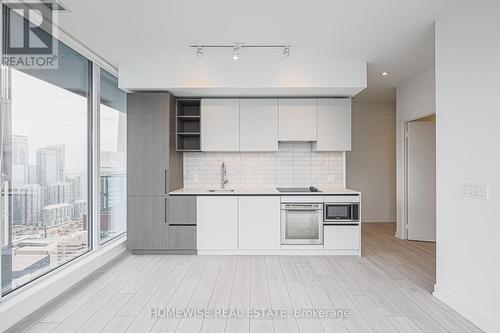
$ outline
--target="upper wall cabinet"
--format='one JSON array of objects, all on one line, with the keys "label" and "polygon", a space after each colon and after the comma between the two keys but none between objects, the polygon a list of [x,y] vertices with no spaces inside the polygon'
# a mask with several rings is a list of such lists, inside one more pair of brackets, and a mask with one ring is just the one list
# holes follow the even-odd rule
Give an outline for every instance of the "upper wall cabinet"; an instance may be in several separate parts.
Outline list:
[{"label": "upper wall cabinet", "polygon": [[279,141],[317,141],[317,99],[279,99]]},{"label": "upper wall cabinet", "polygon": [[254,152],[277,151],[278,149],[278,99],[240,99],[240,151]]},{"label": "upper wall cabinet", "polygon": [[318,99],[318,121],[317,142],[313,144],[313,149],[317,151],[351,151],[351,99],[338,99],[326,98],[324,99]]},{"label": "upper wall cabinet", "polygon": [[239,127],[240,123],[239,118],[239,99],[202,99],[201,104],[201,151],[214,151],[218,152],[223,151],[239,151],[240,142],[239,141]]}]

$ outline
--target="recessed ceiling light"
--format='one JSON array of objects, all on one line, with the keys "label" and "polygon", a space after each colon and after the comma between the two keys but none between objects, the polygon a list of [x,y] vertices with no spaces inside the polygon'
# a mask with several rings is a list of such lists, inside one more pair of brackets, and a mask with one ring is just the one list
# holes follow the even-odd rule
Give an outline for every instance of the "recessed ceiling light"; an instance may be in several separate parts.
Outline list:
[{"label": "recessed ceiling light", "polygon": [[388,76],[389,74],[389,72],[385,71],[386,72],[381,72],[380,75],[384,76]]}]

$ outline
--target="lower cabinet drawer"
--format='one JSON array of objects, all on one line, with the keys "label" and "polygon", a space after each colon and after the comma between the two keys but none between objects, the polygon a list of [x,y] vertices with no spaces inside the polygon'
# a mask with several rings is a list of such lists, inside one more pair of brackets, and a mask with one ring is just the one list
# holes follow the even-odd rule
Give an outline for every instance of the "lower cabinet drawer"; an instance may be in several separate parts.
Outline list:
[{"label": "lower cabinet drawer", "polygon": [[196,235],[196,225],[185,225],[181,226],[168,226],[168,249],[189,250],[194,250],[197,248],[196,243],[197,238]]},{"label": "lower cabinet drawer", "polygon": [[360,247],[360,226],[338,225],[324,225],[324,249],[346,250],[359,249]]}]

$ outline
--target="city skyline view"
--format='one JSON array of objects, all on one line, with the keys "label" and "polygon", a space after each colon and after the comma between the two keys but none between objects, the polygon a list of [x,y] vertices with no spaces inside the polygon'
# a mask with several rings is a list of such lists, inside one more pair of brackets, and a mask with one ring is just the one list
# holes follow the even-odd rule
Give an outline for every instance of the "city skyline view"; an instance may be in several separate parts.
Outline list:
[{"label": "city skyline view", "polygon": [[[3,291],[14,289],[40,275],[89,250],[87,206],[88,142],[88,102],[86,93],[78,89],[87,79],[79,76],[77,80],[66,78],[69,87],[61,87],[34,76],[11,69],[11,142],[10,146],[11,164],[10,190],[12,203],[10,234],[11,258],[11,268],[3,271]],[[125,230],[126,158],[126,144],[125,138],[126,114],[101,103],[100,108],[100,144],[101,164],[100,168],[101,186],[101,239],[105,240]],[[71,91],[73,84],[75,92]]]}]

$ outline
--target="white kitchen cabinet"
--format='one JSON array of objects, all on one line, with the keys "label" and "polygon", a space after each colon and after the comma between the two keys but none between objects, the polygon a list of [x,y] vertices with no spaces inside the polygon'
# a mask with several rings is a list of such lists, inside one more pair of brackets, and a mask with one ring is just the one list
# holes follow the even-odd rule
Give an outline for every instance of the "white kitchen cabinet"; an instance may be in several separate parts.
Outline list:
[{"label": "white kitchen cabinet", "polygon": [[280,196],[239,196],[239,249],[256,250],[268,250],[280,248]]},{"label": "white kitchen cabinet", "polygon": [[197,246],[198,250],[234,250],[238,248],[238,196],[197,196],[197,210],[196,214],[197,226]]},{"label": "white kitchen cabinet", "polygon": [[261,152],[278,150],[278,99],[240,99],[240,151]]},{"label": "white kitchen cabinet", "polygon": [[350,226],[352,225],[324,225],[324,249],[341,250],[355,250],[360,249],[360,226],[358,225]]},{"label": "white kitchen cabinet", "polygon": [[239,151],[239,99],[201,99],[201,151],[215,151],[219,152],[224,151]]},{"label": "white kitchen cabinet", "polygon": [[314,143],[313,150],[320,151],[351,151],[351,99],[339,99],[325,98],[323,99],[318,99],[317,120],[318,125],[317,130],[317,142]]},{"label": "white kitchen cabinet", "polygon": [[279,99],[279,141],[317,141],[317,99]]}]

